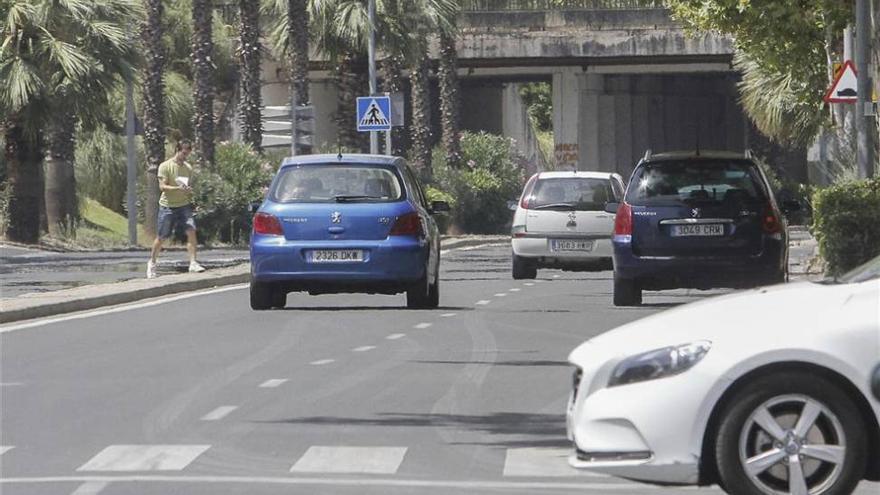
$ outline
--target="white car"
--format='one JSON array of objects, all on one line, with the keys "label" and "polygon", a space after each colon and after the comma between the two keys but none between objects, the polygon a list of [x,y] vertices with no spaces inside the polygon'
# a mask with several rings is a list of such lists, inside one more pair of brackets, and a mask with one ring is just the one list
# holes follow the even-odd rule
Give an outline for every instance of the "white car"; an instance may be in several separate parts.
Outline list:
[{"label": "white car", "polygon": [[541,172],[534,175],[527,181],[514,214],[511,234],[514,279],[530,279],[536,277],[538,268],[551,267],[565,269],[583,269],[604,259],[608,263],[612,257],[611,235],[614,225],[614,215],[605,212],[605,203],[621,201],[624,189],[623,180],[618,174],[595,172],[570,171],[566,172]]},{"label": "white car", "polygon": [[576,367],[574,386],[567,413],[567,431],[576,449],[569,459],[572,466],[633,479],[664,484],[718,484],[733,494],[849,494],[862,479],[880,480],[880,399],[871,393],[871,372],[880,361],[880,256],[867,264],[832,282],[787,284],[736,293],[683,306],[622,326],[586,342],[573,351],[568,360]]}]

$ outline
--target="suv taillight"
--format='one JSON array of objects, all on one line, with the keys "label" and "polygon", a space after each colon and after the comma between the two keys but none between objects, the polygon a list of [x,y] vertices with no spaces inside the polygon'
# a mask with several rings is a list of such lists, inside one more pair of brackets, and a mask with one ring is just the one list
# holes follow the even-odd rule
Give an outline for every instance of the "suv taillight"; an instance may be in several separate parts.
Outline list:
[{"label": "suv taillight", "polygon": [[254,233],[268,235],[283,235],[283,231],[279,219],[273,215],[259,211],[253,218],[253,223]]},{"label": "suv taillight", "polygon": [[767,204],[762,214],[762,228],[765,233],[770,234],[777,234],[781,232],[782,226],[780,220],[776,214],[771,204]]},{"label": "suv taillight", "polygon": [[423,232],[421,219],[417,212],[411,212],[397,218],[388,235],[407,235],[422,236],[424,232]]},{"label": "suv taillight", "polygon": [[524,209],[528,209],[530,200],[536,183],[538,178],[539,174],[533,175],[526,184],[524,188],[523,194],[520,202],[520,206]]},{"label": "suv taillight", "polygon": [[631,242],[633,226],[632,221],[632,210],[630,205],[625,202],[620,202],[616,215],[614,225],[614,241],[626,243]]}]

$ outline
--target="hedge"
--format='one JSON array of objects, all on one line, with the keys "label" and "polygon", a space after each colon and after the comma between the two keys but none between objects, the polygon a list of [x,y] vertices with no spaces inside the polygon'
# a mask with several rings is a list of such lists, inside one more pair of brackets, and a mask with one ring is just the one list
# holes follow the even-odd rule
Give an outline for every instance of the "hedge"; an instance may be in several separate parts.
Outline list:
[{"label": "hedge", "polygon": [[819,190],[812,196],[813,212],[813,232],[819,244],[820,252],[827,263],[829,275],[839,275],[867,261],[880,254],[880,178],[843,183]]}]

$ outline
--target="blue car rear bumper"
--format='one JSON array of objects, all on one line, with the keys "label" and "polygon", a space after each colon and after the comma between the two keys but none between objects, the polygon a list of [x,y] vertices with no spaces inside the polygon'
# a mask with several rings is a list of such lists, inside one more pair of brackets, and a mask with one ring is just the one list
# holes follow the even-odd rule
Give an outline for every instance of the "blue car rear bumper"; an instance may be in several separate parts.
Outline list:
[{"label": "blue car rear bumper", "polygon": [[657,290],[680,288],[691,288],[704,289],[720,287],[739,288],[746,288],[777,283],[784,281],[787,273],[787,246],[782,241],[766,243],[760,253],[755,255],[727,256],[679,256],[657,257],[639,256],[634,253],[631,244],[615,242],[613,258],[615,277],[625,279],[636,280],[642,289]]},{"label": "blue car rear bumper", "polygon": [[[392,292],[402,290],[423,278],[430,247],[425,240],[407,236],[393,236],[377,241],[292,241],[280,236],[255,235],[252,239],[250,248],[252,281],[283,284],[292,290],[313,290],[323,292],[341,291],[347,288],[369,291],[374,286],[378,292]],[[334,263],[313,263],[308,260],[308,252],[317,249],[354,249],[363,250],[363,261]]]}]

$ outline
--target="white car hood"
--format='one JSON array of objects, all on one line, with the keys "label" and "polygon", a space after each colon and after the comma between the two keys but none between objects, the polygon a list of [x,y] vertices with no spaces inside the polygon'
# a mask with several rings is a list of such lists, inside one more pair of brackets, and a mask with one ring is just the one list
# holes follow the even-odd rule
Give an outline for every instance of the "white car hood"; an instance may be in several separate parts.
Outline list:
[{"label": "white car hood", "polygon": [[823,330],[856,291],[868,288],[866,284],[874,283],[880,287],[880,281],[858,284],[819,284],[805,282],[779,285],[739,292],[689,304],[644,318],[609,331],[586,342],[572,351],[568,361],[580,366],[599,355],[608,357],[632,355],[649,350],[701,340],[710,340],[715,344],[755,342],[755,347],[771,347],[776,343],[792,342],[794,336]]}]

